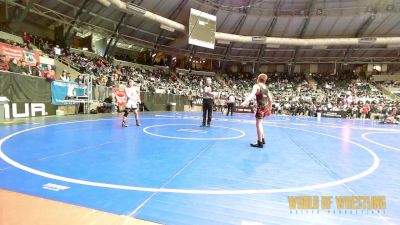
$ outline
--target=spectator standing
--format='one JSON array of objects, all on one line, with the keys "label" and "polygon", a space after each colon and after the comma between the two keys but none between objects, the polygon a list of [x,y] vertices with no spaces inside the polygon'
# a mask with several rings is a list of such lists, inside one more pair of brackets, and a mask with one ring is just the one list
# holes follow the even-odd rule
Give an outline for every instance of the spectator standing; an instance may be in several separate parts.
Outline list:
[{"label": "spectator standing", "polygon": [[24,32],[22,38],[24,43],[28,46],[29,42],[30,44],[31,38],[29,34],[30,33]]},{"label": "spectator standing", "polygon": [[364,119],[365,119],[370,110],[370,107],[368,102],[362,106],[361,113],[361,118]]},{"label": "spectator standing", "polygon": [[61,47],[60,49],[59,45],[57,45],[53,48],[54,53],[56,60],[61,54]]},{"label": "spectator standing", "polygon": [[45,52],[49,51],[49,45],[47,40],[46,40],[43,45],[43,49]]}]

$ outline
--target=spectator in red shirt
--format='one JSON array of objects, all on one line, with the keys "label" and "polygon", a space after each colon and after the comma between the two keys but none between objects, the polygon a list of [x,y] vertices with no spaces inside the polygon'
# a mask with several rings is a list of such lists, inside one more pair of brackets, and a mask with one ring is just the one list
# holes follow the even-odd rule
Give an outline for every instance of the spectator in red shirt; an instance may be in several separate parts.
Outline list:
[{"label": "spectator in red shirt", "polygon": [[361,113],[361,118],[364,119],[366,118],[368,113],[369,113],[370,109],[369,103],[367,102],[362,108],[362,113],[361,111],[362,115]]},{"label": "spectator in red shirt", "polygon": [[53,70],[51,65],[48,65],[47,68],[47,70],[43,71],[43,77],[47,78],[45,79],[49,81],[50,81],[50,82],[55,80],[55,75],[56,75],[54,70]]}]

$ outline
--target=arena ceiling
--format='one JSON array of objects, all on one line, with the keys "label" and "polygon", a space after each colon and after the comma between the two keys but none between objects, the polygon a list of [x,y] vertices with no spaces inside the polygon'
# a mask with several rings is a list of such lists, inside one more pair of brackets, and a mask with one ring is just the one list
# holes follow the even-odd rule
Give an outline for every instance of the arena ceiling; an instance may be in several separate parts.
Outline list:
[{"label": "arena ceiling", "polygon": [[[188,26],[190,8],[194,8],[217,16],[217,31],[235,34],[257,36],[305,38],[358,37],[400,37],[400,0],[394,0],[134,0],[129,1],[144,8],[149,11]],[[237,43],[223,44],[217,43],[214,50],[191,46],[187,44],[187,38],[184,33],[176,31],[172,32],[162,30],[159,24],[148,20],[139,15],[126,15],[123,20],[119,32],[121,38],[149,48],[156,48],[169,52],[179,52],[183,54],[193,54],[197,56],[232,61],[269,63],[294,61],[299,63],[304,62],[400,62],[400,46],[372,45],[348,46],[329,46],[325,49],[316,49],[312,47],[278,46],[268,46],[257,44],[249,44]],[[75,19],[79,9],[85,1],[81,0],[33,0],[34,4],[28,19],[44,26],[51,26],[56,21],[62,23],[71,23]],[[88,0],[78,20],[78,26],[92,29],[109,36],[113,32],[124,13],[113,7],[105,7],[96,0]],[[25,3],[13,1],[10,6],[23,8]]]}]

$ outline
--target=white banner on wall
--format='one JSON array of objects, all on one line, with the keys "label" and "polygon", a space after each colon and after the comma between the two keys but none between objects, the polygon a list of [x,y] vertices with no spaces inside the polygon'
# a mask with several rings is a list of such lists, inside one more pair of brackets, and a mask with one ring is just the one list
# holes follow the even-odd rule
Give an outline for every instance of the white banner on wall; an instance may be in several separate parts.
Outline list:
[{"label": "white banner on wall", "polygon": [[279,72],[284,72],[284,65],[277,65],[276,67],[276,71]]},{"label": "white banner on wall", "polygon": [[237,65],[232,65],[231,68],[231,72],[235,73],[238,72],[238,68],[239,69]]},{"label": "white banner on wall", "polygon": [[41,64],[50,65],[54,66],[55,64],[55,63],[54,59],[48,57],[40,56],[40,62]]},{"label": "white banner on wall", "polygon": [[382,72],[387,72],[387,64],[382,64]]},{"label": "white banner on wall", "polygon": [[243,69],[243,72],[252,73],[253,71],[253,65],[245,65]]},{"label": "white banner on wall", "polygon": [[295,73],[300,73],[301,71],[301,66],[299,65],[295,65],[294,70]]},{"label": "white banner on wall", "polygon": [[367,68],[367,72],[372,72],[373,68],[373,64],[368,64]]},{"label": "white banner on wall", "polygon": [[318,64],[310,64],[310,73],[317,73],[318,71]]},{"label": "white banner on wall", "polygon": [[260,65],[259,71],[263,73],[267,73],[268,71],[268,65],[262,65],[261,67]]}]

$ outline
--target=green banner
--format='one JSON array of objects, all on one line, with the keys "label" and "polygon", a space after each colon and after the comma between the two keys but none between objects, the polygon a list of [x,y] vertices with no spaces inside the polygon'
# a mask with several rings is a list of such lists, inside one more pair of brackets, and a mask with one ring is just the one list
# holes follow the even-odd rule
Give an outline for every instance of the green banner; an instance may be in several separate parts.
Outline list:
[{"label": "green banner", "polygon": [[6,73],[0,72],[0,96],[5,96],[9,98],[10,99],[12,95],[11,92],[11,76],[10,76]]},{"label": "green banner", "polygon": [[0,72],[0,96],[5,96],[9,98],[11,102],[18,103],[29,103],[33,102],[50,103],[51,101],[51,88],[50,83],[43,78],[17,74],[13,73],[5,72]]}]

